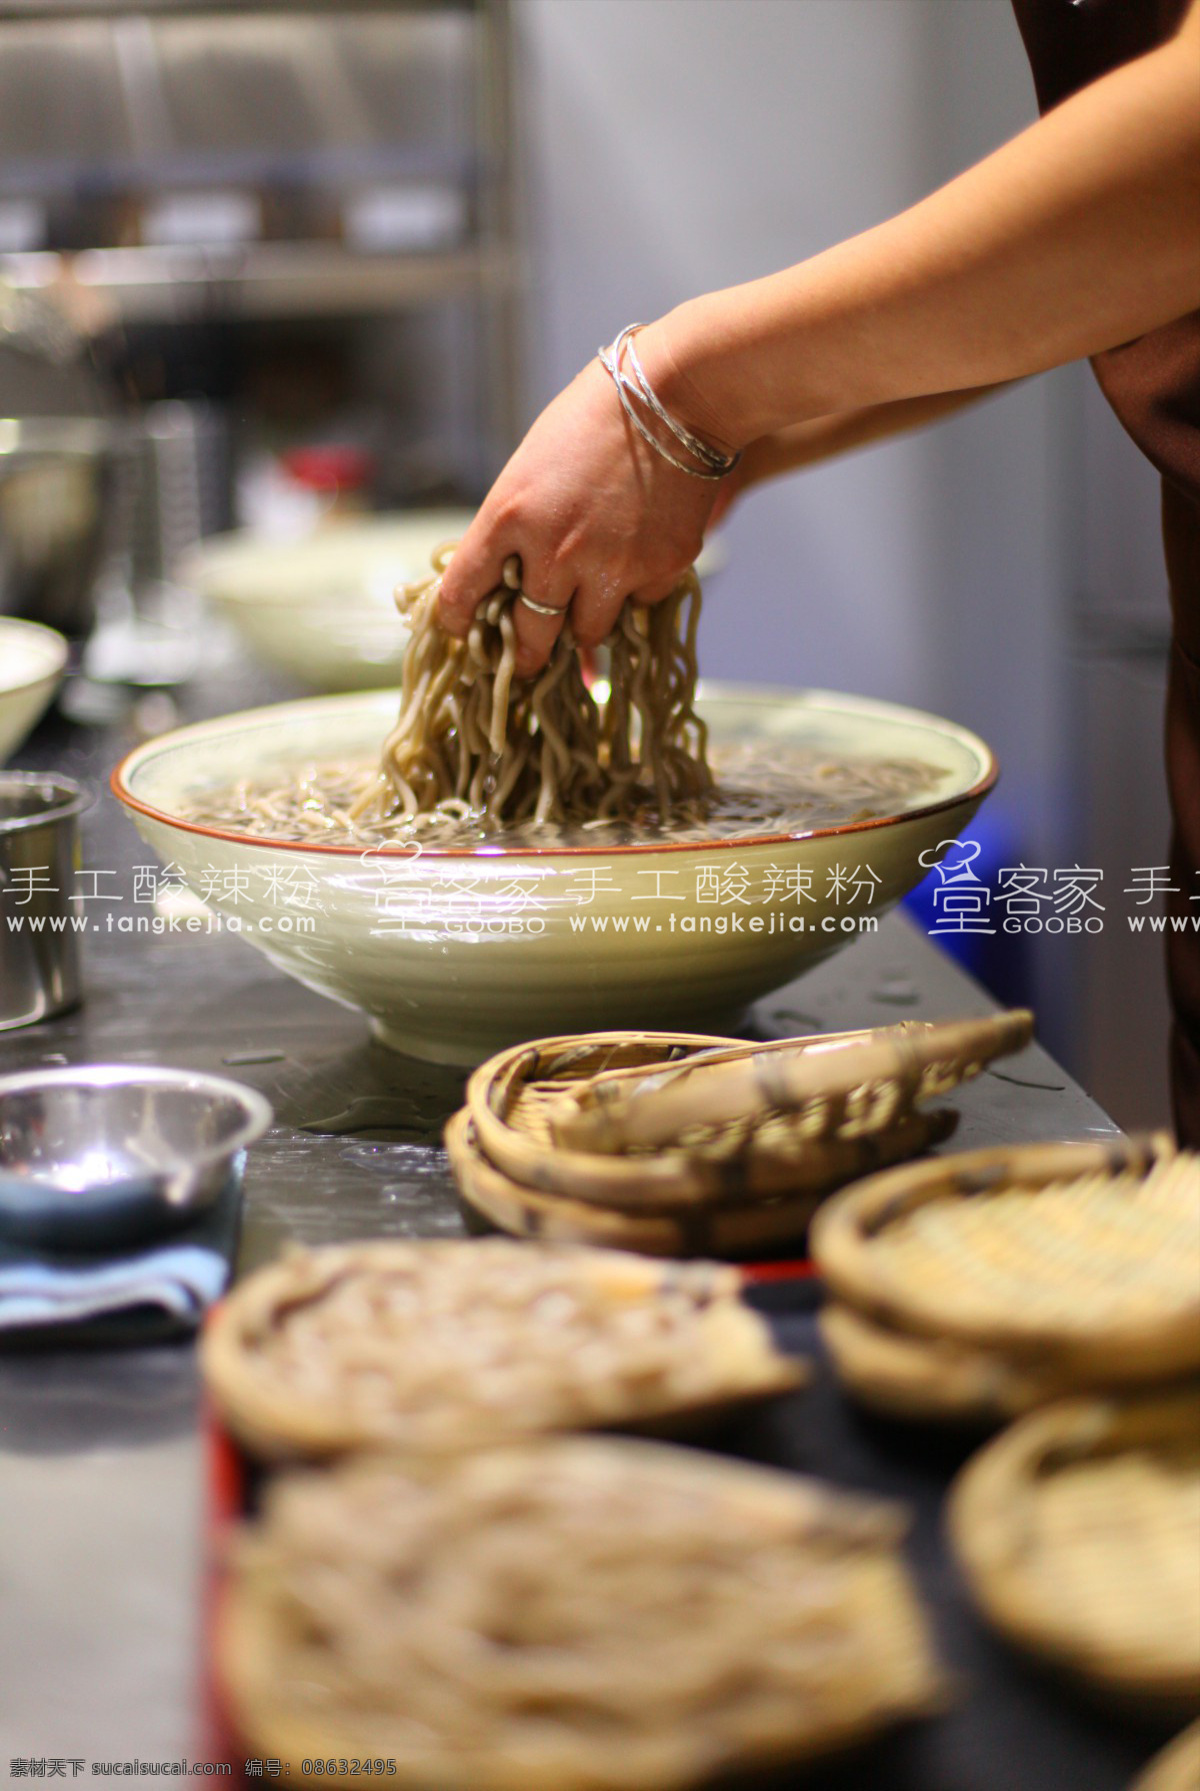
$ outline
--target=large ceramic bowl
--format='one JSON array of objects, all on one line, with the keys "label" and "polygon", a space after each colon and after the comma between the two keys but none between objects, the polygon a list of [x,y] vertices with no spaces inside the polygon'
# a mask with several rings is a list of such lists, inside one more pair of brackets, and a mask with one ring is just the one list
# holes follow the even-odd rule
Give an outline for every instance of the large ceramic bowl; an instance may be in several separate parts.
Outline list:
[{"label": "large ceramic bowl", "polygon": [[573,1030],[627,1027],[706,1029],[731,1026],[750,1002],[855,938],[921,879],[940,846],[965,826],[997,775],[992,755],[978,737],[948,722],[900,707],[835,694],[707,684],[698,704],[715,741],[757,738],[842,754],[914,757],[945,769],[935,785],[894,816],[801,835],[760,835],[719,842],[402,854],[324,845],[289,845],[191,823],[180,817],[195,791],[320,760],[374,756],[396,712],[397,693],[313,699],[221,718],[161,736],[135,749],[114,772],[113,784],[149,845],[275,964],[310,987],[362,1009],[384,1044],[426,1058],[467,1065],[514,1041]]},{"label": "large ceramic bowl", "polygon": [[462,536],[473,515],[471,509],[444,508],[329,523],[301,540],[273,541],[249,530],[211,538],[182,562],[180,578],[208,598],[261,659],[317,690],[344,691],[396,685],[406,636],[392,600],[396,584],[421,577],[429,568],[431,551],[444,541]]},{"label": "large ceramic bowl", "polygon": [[42,625],[0,616],[0,765],[18,749],[48,706],[60,682],[68,658],[68,645],[62,635]]}]

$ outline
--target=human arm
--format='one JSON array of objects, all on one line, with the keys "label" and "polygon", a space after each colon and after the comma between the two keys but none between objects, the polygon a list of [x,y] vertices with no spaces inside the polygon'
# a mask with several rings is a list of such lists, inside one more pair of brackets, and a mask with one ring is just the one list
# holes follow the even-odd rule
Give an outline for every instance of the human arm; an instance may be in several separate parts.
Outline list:
[{"label": "human arm", "polygon": [[[1082,90],[1009,143],[909,211],[780,275],[690,301],[640,333],[637,344],[650,381],[671,409],[718,447],[740,448],[819,419],[1007,380],[1113,346],[1185,312],[1200,301],[1200,0],[1196,0],[1175,39]],[[602,639],[627,593],[654,600],[695,553],[719,488],[676,471],[631,433],[604,370],[593,362],[543,414],[497,482],[445,578],[442,614],[459,633],[508,552],[521,553],[529,594],[570,612],[580,639]],[[523,669],[541,662],[561,624],[518,607]]]},{"label": "human arm", "polygon": [[750,443],[734,471],[721,483],[709,520],[717,523],[747,488],[908,433],[975,405],[1000,388],[983,386],[959,392],[939,393],[867,407],[801,422]]}]

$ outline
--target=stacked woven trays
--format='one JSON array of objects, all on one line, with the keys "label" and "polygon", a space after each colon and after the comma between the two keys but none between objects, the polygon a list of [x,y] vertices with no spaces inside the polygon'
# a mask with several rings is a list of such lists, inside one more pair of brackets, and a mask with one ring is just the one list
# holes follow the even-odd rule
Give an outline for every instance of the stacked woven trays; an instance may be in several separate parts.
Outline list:
[{"label": "stacked woven trays", "polygon": [[[969,1462],[952,1489],[947,1513],[950,1541],[979,1610],[1004,1636],[1094,1690],[1174,1712],[1200,1709],[1200,1158],[1153,1137],[979,1151],[889,1171],[838,1194],[813,1224],[812,1251],[832,1297],[821,1315],[824,1339],[844,1386],[860,1402],[891,1417],[995,1425],[1023,1413]],[[1197,1743],[1193,1736],[1146,1786],[1185,1784]]]},{"label": "stacked woven trays", "polygon": [[1065,1400],[1027,1415],[982,1450],[961,1473],[949,1496],[949,1536],[970,1591],[986,1619],[1005,1637],[1098,1693],[1171,1714],[1194,1714],[1200,1706],[1200,1400],[1194,1390],[1151,1398]]},{"label": "stacked woven trays", "polygon": [[215,1627],[216,1674],[239,1738],[296,1783],[314,1760],[344,1776],[360,1759],[411,1791],[685,1791],[757,1766],[803,1762],[941,1709],[947,1688],[901,1548],[906,1519],[900,1508],[809,1479],[637,1437],[583,1434],[613,1427],[675,1428],[804,1384],[808,1364],[780,1353],[763,1318],[742,1301],[742,1276],[728,1265],[652,1262],[627,1253],[491,1239],[361,1243],[293,1253],[241,1283],[210,1322],[202,1351],[206,1381],[218,1415],[269,1473],[255,1512],[234,1537]]},{"label": "stacked woven trays", "polygon": [[814,1223],[811,1250],[832,1297],[822,1316],[823,1334],[844,1385],[866,1405],[898,1417],[997,1424],[1045,1402],[1081,1390],[1150,1387],[1200,1374],[1200,1160],[1160,1137],[1005,1148],[954,1155],[873,1176],[832,1200]]},{"label": "stacked woven trays", "polygon": [[683,1033],[601,1033],[544,1039],[499,1054],[478,1069],[468,1083],[466,1104],[447,1126],[446,1144],[465,1207],[477,1220],[515,1235],[617,1246],[653,1255],[751,1257],[802,1241],[815,1208],[832,1190],[885,1165],[911,1157],[951,1133],[956,1115],[922,1106],[1029,1041],[1033,1017],[1017,1012],[942,1024],[910,1023],[874,1030],[752,1044]]}]

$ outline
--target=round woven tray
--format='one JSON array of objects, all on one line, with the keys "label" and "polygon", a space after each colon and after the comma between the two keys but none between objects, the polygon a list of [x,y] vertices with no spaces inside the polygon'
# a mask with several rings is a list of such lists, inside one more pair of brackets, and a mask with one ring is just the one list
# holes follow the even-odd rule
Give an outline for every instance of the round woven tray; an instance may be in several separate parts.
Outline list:
[{"label": "round woven tray", "polygon": [[958,1424],[978,1428],[992,1428],[1048,1402],[1082,1390],[1080,1382],[1005,1355],[945,1338],[927,1338],[892,1330],[836,1300],[823,1307],[818,1324],[841,1385],[862,1405],[885,1416],[919,1422]]},{"label": "round woven tray", "polygon": [[[639,1213],[683,1206],[821,1192],[922,1147],[927,1139],[911,1122],[919,1100],[945,1091],[1029,1038],[1029,1016],[1021,1013],[939,1025],[916,1023],[869,1031],[750,1043],[679,1033],[598,1033],[544,1039],[502,1052],[480,1067],[468,1082],[466,1100],[478,1147],[495,1168],[525,1188]],[[607,1120],[627,1100],[671,1103],[673,1135],[627,1151],[609,1148]],[[601,1147],[579,1148],[563,1137],[578,1125],[593,1129],[600,1123]],[[732,1111],[710,1123],[707,1117],[721,1098]],[[633,1119],[644,1122],[640,1104]]]},{"label": "round woven tray", "polygon": [[222,1422],[252,1453],[267,1459],[326,1456],[371,1449],[421,1456],[489,1445],[548,1431],[597,1428],[692,1429],[737,1405],[792,1389],[808,1379],[807,1363],[778,1351],[765,1320],[742,1301],[739,1273],[720,1264],[656,1264],[613,1252],[566,1249],[532,1250],[503,1240],[378,1241],[293,1252],[244,1280],[213,1313],[203,1333],[201,1356],[205,1381]]},{"label": "round woven tray", "polygon": [[974,1598],[989,1621],[1008,1638],[1095,1686],[1169,1709],[1195,1709],[1200,1699],[1200,1395],[1195,1390],[1143,1401],[1070,1400],[1020,1419],[971,1460],[951,1488],[947,1509],[950,1538]]},{"label": "round woven tray", "polygon": [[1166,1138],[1008,1148],[946,1156],[874,1176],[830,1200],[813,1223],[812,1256],[836,1298],[884,1329],[936,1337],[1034,1362],[1038,1371],[1093,1385],[1175,1378],[1200,1369],[1200,1158],[1176,1152]]},{"label": "round woven tray", "polygon": [[618,1071],[574,1088],[550,1117],[550,1133],[558,1145],[617,1154],[670,1147],[689,1139],[720,1142],[725,1127],[739,1140],[743,1129],[780,1117],[805,1138],[852,1137],[885,1129],[923,1100],[944,1093],[978,1073],[995,1057],[1021,1049],[1032,1037],[1033,1019],[1028,1009],[936,1023],[912,1021],[866,1031],[780,1040],[765,1047],[744,1044],[696,1055],[653,1074]]},{"label": "round woven tray", "polygon": [[902,1524],[896,1510],[802,1478],[660,1445],[612,1439],[558,1439],[423,1465],[418,1476],[379,1460],[275,1479],[259,1520],[238,1538],[215,1637],[218,1676],[247,1752],[290,1762],[297,1783],[301,1761],[382,1757],[393,1785],[412,1791],[683,1791],[727,1772],[826,1754],[941,1706],[941,1679],[898,1545]]},{"label": "round woven tray", "polygon": [[[515,1236],[559,1243],[584,1243],[674,1258],[700,1256],[739,1260],[802,1242],[824,1189],[804,1190],[791,1197],[743,1202],[735,1196],[725,1203],[694,1203],[689,1206],[636,1212],[523,1186],[494,1166],[479,1148],[472,1118],[464,1108],[445,1127],[445,1144],[463,1206],[476,1221]],[[954,1116],[917,1114],[882,1138],[832,1142],[822,1147],[827,1168],[839,1183],[896,1156],[909,1156],[947,1134]]]},{"label": "round woven tray", "polygon": [[1196,1791],[1200,1786],[1200,1721],[1188,1728],[1151,1761],[1149,1765],[1131,1786],[1128,1791]]}]

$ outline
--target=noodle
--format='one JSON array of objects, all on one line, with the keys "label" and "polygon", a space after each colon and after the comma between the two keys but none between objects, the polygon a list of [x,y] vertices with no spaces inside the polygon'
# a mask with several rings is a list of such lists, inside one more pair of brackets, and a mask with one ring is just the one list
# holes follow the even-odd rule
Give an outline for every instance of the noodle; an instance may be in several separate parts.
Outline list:
[{"label": "noodle", "polygon": [[403,590],[397,601],[412,630],[404,661],[400,716],[385,743],[378,780],[351,803],[352,822],[477,815],[491,824],[564,822],[598,817],[626,819],[653,804],[664,822],[675,810],[691,808],[712,790],[705,726],[694,711],[699,585],[690,571],[666,600],[650,608],[626,602],[610,640],[612,697],[601,709],[588,689],[569,622],[563,627],[545,667],[532,680],[515,678],[516,636],[511,607],[519,598],[519,572],[515,558],[506,563],[504,582],[477,610],[465,642],[448,634],[436,619],[440,580],[454,548],[436,550],[432,574]]},{"label": "noodle", "polygon": [[321,1454],[383,1446],[417,1454],[481,1447],[541,1431],[592,1427],[703,1408],[796,1385],[804,1371],[776,1352],[763,1320],[742,1303],[738,1271],[710,1264],[654,1264],[617,1253],[491,1240],[381,1241],[298,1252],[247,1281],[229,1301],[206,1349],[205,1374],[227,1421],[271,1453]]},{"label": "noodle", "polygon": [[710,760],[707,728],[695,709],[700,589],[690,570],[667,599],[649,607],[626,601],[608,641],[610,695],[601,705],[588,687],[568,620],[544,668],[532,678],[518,679],[512,606],[519,596],[520,570],[515,555],[505,565],[502,585],[479,606],[465,641],[446,633],[436,618],[442,576],[455,546],[449,543],[434,552],[432,572],[396,596],[411,631],[403,663],[400,713],[375,767],[358,762],[292,767],[194,796],[184,818],[206,825],[299,843],[398,845],[416,838],[451,848],[471,848],[502,831],[507,844],[624,844],[654,836],[698,842],[757,833],[799,833],[893,814],[941,779],[943,769],[914,759],[850,758],[773,739],[716,748],[717,783]]},{"label": "noodle", "polygon": [[745,1779],[744,1767],[815,1755],[938,1705],[939,1673],[898,1547],[904,1523],[898,1510],[821,1483],[658,1443],[570,1438],[470,1452],[415,1469],[382,1456],[275,1478],[258,1521],[237,1538],[221,1660],[241,1730],[258,1753],[381,1754],[400,1769],[392,1784],[494,1791],[666,1791]]}]

